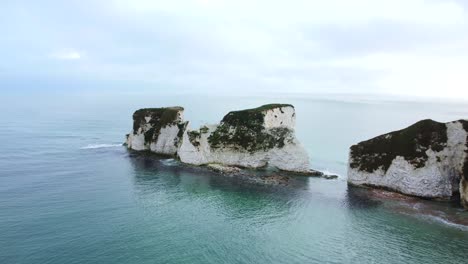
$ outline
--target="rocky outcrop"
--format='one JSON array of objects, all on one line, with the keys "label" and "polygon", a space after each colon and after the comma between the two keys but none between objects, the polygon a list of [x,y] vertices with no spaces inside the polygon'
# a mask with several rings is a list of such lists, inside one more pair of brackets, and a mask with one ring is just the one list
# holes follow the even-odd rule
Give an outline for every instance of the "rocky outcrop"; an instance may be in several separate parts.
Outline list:
[{"label": "rocky outcrop", "polygon": [[126,144],[128,148],[139,151],[144,150],[148,150],[158,154],[171,155],[175,155],[181,143],[182,137],[187,125],[187,122],[183,122],[183,113],[184,109],[181,107],[169,107],[165,108],[149,108],[137,110],[133,115],[133,131],[127,135]]},{"label": "rocky outcrop", "polygon": [[360,185],[383,188],[414,196],[446,200],[460,197],[463,205],[468,206],[467,180],[468,176],[468,121],[462,120],[446,123],[441,123],[431,120],[423,120],[405,129],[389,133],[357,144],[351,147],[350,151],[348,173],[348,183],[354,185]]},{"label": "rocky outcrop", "polygon": [[461,179],[460,186],[460,199],[462,206],[468,209],[468,181],[466,175],[465,177]]},{"label": "rocky outcrop", "polygon": [[[460,199],[462,206],[463,206],[468,209],[468,136],[466,137],[465,146],[466,144],[465,151],[465,156],[463,168],[463,174],[461,177],[459,193],[460,191]],[[466,133],[468,134],[468,120],[462,120],[459,122],[461,122]]]},{"label": "rocky outcrop", "polygon": [[148,150],[162,154],[177,155],[182,162],[195,165],[219,164],[225,166],[235,166],[251,168],[257,168],[271,166],[282,170],[306,173],[310,171],[309,157],[295,136],[295,111],[293,105],[277,104],[270,104],[257,108],[230,112],[222,120],[220,124],[204,126],[196,130],[190,130],[182,119],[183,108],[179,107],[148,109],[137,110],[133,116],[134,122],[133,132],[127,136],[127,144],[129,148],[136,150]]},{"label": "rocky outcrop", "polygon": [[294,135],[295,117],[295,111],[292,105],[275,105],[267,105],[257,108],[230,112],[224,117],[219,125],[206,126],[194,131],[188,131],[184,134],[183,141],[178,153],[182,162],[198,165],[216,163],[227,165],[255,168],[270,166],[289,171],[309,171],[309,158],[305,150],[300,144]]}]

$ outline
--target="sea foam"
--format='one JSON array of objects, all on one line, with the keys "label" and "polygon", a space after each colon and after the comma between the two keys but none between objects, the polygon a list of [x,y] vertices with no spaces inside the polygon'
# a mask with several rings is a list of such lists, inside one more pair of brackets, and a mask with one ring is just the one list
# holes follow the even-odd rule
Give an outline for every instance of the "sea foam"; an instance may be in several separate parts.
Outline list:
[{"label": "sea foam", "polygon": [[123,145],[121,144],[89,144],[89,145],[79,148],[82,149],[94,149],[107,148],[120,147]]}]

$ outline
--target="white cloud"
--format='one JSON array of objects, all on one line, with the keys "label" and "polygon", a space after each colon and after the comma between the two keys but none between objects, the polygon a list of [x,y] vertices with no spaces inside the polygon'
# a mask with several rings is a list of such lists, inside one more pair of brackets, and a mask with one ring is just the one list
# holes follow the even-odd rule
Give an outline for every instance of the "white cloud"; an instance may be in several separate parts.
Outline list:
[{"label": "white cloud", "polygon": [[[269,91],[326,92],[330,91],[434,95],[461,96],[468,98],[468,90],[464,89],[468,84],[464,71],[468,66],[468,9],[465,0],[329,0],[325,1],[305,0],[176,0],[172,1],[150,0],[84,0],[77,2],[62,4],[29,4],[18,9],[26,12],[4,12],[11,17],[4,18],[8,37],[0,43],[0,50],[15,50],[4,63],[7,70],[14,71],[11,61],[17,62],[17,71],[24,71],[27,63],[35,74],[38,68],[54,77],[59,72],[89,79],[141,81],[161,84],[157,89],[173,86],[222,92],[230,89],[248,91],[263,89]],[[48,59],[51,64],[47,65],[39,59],[32,61],[39,54],[46,54],[55,49]],[[73,60],[80,63],[56,64],[50,58],[57,60]],[[79,49],[63,49],[63,47],[79,47]]]},{"label": "white cloud", "polygon": [[52,54],[52,57],[56,59],[63,60],[78,60],[82,58],[83,56],[83,54],[75,50],[61,50],[63,51],[56,52]]},{"label": "white cloud", "polygon": [[397,21],[439,24],[450,24],[459,23],[465,20],[463,6],[456,2],[451,1],[431,0],[331,0],[324,1],[306,0],[275,1],[267,0],[185,0],[173,1],[142,0],[114,0],[112,7],[124,15],[150,15],[158,12],[185,17],[213,18],[225,20],[236,20],[261,21],[265,23],[283,24],[312,23],[316,24],[325,23],[339,24],[343,23],[364,22],[375,19],[385,19]]}]

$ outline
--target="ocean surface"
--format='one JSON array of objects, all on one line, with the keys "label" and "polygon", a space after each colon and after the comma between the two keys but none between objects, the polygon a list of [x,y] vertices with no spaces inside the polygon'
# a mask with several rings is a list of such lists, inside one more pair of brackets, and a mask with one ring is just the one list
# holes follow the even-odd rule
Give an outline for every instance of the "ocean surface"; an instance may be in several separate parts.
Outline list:
[{"label": "ocean surface", "polygon": [[[349,188],[346,183],[346,166],[349,145],[391,131],[403,128],[426,117],[444,122],[468,117],[468,103],[450,102],[340,96],[290,96],[254,97],[183,95],[91,94],[59,95],[61,94],[5,97],[0,108],[0,263],[10,264],[31,263],[101,263],[387,263],[466,263],[468,256],[468,213],[456,205],[426,201],[357,188]],[[266,103],[292,103],[297,109],[297,135],[310,154],[312,168],[340,175],[339,179],[301,178],[292,186],[264,186],[252,184],[179,164],[176,160],[149,156],[127,151],[122,145],[125,136],[132,128],[132,113],[138,108],[180,105],[186,107],[185,117],[193,127],[219,121],[228,111],[259,106]]]}]

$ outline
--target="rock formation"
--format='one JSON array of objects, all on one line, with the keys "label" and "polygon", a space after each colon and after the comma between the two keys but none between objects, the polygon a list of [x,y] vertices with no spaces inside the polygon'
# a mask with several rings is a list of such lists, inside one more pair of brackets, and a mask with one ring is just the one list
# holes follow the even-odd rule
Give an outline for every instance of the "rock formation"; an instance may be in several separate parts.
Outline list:
[{"label": "rock formation", "polygon": [[441,123],[431,120],[423,120],[407,128],[379,136],[352,146],[350,150],[348,173],[348,184],[383,188],[409,195],[426,198],[446,200],[460,198],[462,205],[468,208],[468,120],[462,120],[446,123]]},{"label": "rock formation", "polygon": [[149,108],[137,110],[133,115],[133,131],[127,135],[126,143],[128,148],[139,151],[144,150],[148,150],[158,154],[171,155],[175,155],[181,142],[182,136],[187,126],[187,122],[183,122],[183,113],[184,109],[181,107],[170,107],[166,108]]},{"label": "rock formation", "polygon": [[182,122],[183,108],[179,107],[147,109],[137,110],[133,116],[134,123],[133,132],[127,136],[127,147],[136,150],[148,150],[160,154],[177,155],[182,162],[195,165],[201,165],[216,164],[254,168],[269,166],[288,171],[309,173],[310,169],[309,158],[305,150],[296,138],[294,133],[295,121],[295,111],[293,105],[277,104],[270,104],[257,108],[230,112],[222,120],[220,124],[203,126],[196,130],[188,130],[188,122]]}]

